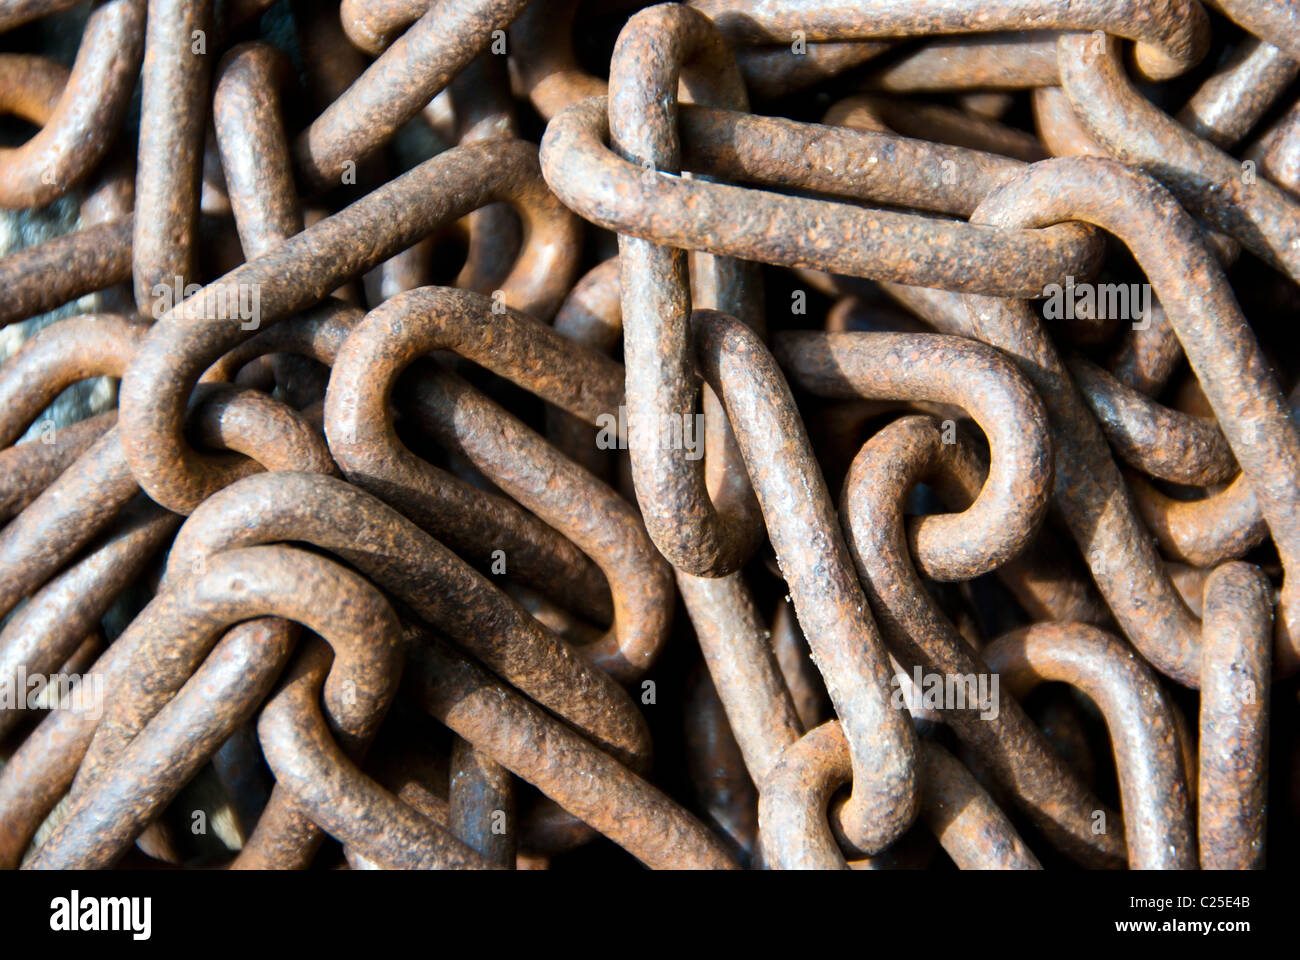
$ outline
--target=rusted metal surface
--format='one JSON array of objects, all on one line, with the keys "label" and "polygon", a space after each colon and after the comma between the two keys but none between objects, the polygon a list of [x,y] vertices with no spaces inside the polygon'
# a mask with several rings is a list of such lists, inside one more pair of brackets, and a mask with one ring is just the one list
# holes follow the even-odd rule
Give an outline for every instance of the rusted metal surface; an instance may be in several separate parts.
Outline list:
[{"label": "rusted metal surface", "polygon": [[[1042,162],[986,199],[973,219],[1012,223],[1044,223],[1059,219],[1051,207],[1072,208],[1072,215],[1099,222],[1124,239],[1144,269],[1218,417],[1220,427],[1246,477],[1262,477],[1254,492],[1286,566],[1300,531],[1300,476],[1300,436],[1276,379],[1219,266],[1200,241],[1196,225],[1160,184],[1116,164],[1068,158]],[[1027,374],[1036,381],[1051,416],[1069,425],[1070,441],[1058,433],[1057,446],[1069,441],[1095,451],[1097,468],[1064,474],[1058,461],[1057,494],[1075,514],[1070,521],[1085,549],[1103,593],[1136,645],[1163,670],[1185,684],[1195,685],[1200,669],[1197,628],[1179,601],[1162,588],[1154,554],[1141,543],[1130,567],[1150,571],[1148,588],[1160,599],[1137,608],[1130,592],[1137,581],[1113,579],[1107,571],[1114,558],[1102,561],[1100,553],[1118,547],[1127,550],[1138,526],[1128,509],[1115,510],[1112,500],[1120,482],[1093,420],[1078,409],[1053,348],[1023,320],[1028,309],[1021,303],[972,300],[969,305],[981,337],[1023,357]],[[1291,673],[1300,662],[1299,628],[1290,627],[1285,598],[1277,629],[1277,662]],[[1184,254],[1174,270],[1167,254],[1176,243]],[[1051,177],[1051,188],[1030,185],[1044,173]],[[1001,339],[1016,326],[1018,342]],[[1139,224],[1151,224],[1152,233],[1136,229]]]},{"label": "rusted metal surface", "polygon": [[514,822],[514,794],[513,777],[507,769],[475,749],[464,740],[457,738],[453,747],[451,762],[448,815],[450,828],[459,839],[483,856],[491,866],[501,869],[514,869],[516,856],[516,826]]},{"label": "rusted metal surface", "polygon": [[20,147],[0,149],[0,207],[19,208],[43,205],[62,195],[86,177],[102,159],[126,113],[144,47],[145,0],[111,0],[98,4],[88,19],[75,62],[55,106],[29,118],[42,125],[40,131]]},{"label": "rusted metal surface", "polygon": [[44,410],[66,389],[76,383],[97,376],[121,377],[148,327],[132,318],[114,315],[82,315],[57,322],[26,341],[19,350],[0,370],[0,446],[8,448],[18,440]]},{"label": "rusted metal surface", "polygon": [[156,316],[160,311],[156,288],[170,290],[173,285],[193,282],[203,140],[206,123],[211,65],[205,51],[212,18],[212,0],[149,0],[146,27],[136,191],[136,214],[133,241],[133,275],[137,306],[142,314]]},{"label": "rusted metal surface", "polygon": [[1271,643],[1271,589],[1258,569],[1245,564],[1226,564],[1215,569],[1205,585],[1204,679],[1200,720],[1198,834],[1201,866],[1206,869],[1246,869],[1262,867],[1264,860],[1265,793],[1267,780],[1266,745]]},{"label": "rusted metal surface", "polygon": [[1082,3],[1064,7],[1042,0],[993,0],[973,6],[942,0],[873,0],[866,2],[823,3],[816,0],[782,0],[753,5],[737,0],[694,0],[693,5],[708,15],[728,38],[740,43],[783,42],[797,29],[809,39],[826,41],[940,34],[983,33],[1032,25],[1035,30],[1102,31],[1137,41],[1135,63],[1149,79],[1167,79],[1182,73],[1203,56],[1209,41],[1209,21],[1201,5],[1190,0],[1160,0],[1154,3]]},{"label": "rusted metal surface", "polygon": [[1138,392],[1129,390],[1103,370],[1084,358],[1073,358],[1068,362],[1070,370],[1117,457],[1150,477],[1191,486],[1206,486],[1229,480],[1238,470],[1222,434],[1213,423],[1155,404]]},{"label": "rusted metal surface", "polygon": [[[844,0],[714,0],[653,4],[528,0],[236,2],[0,0],[0,32],[39,39],[77,23],[60,55],[8,45],[0,61],[0,209],[0,276],[0,868],[505,869],[640,863],[655,868],[1255,868],[1296,858],[1294,707],[1300,664],[1300,362],[1287,323],[1300,306],[1300,61],[1294,5],[1275,0]],[[206,839],[180,825],[199,813],[224,826]]]},{"label": "rusted metal surface", "polygon": [[287,472],[281,475],[257,475],[244,479],[206,501],[185,525],[171,551],[168,570],[183,573],[217,551],[285,540],[303,542],[335,552],[413,610],[422,620],[443,631],[485,664],[611,752],[637,767],[648,762],[648,740],[643,721],[622,691],[607,675],[593,668],[456,555],[371,495],[342,481],[317,474]]},{"label": "rusted metal surface", "polygon": [[992,452],[988,473],[971,504],[959,514],[924,517],[910,535],[910,550],[921,573],[935,580],[967,580],[999,566],[1022,549],[1044,516],[1052,473],[1051,446],[1046,415],[1031,386],[998,351],[981,349],[969,340],[928,335],[846,333],[842,334],[792,333],[776,337],[776,355],[797,385],[823,396],[918,400],[948,403],[964,408],[983,430]]},{"label": "rusted metal surface", "polygon": [[[31,676],[56,671],[61,663],[96,626],[114,599],[134,580],[179,526],[178,518],[148,502],[124,510],[117,523],[87,548],[83,556],[31,595],[0,631],[0,675],[12,682],[22,671]],[[20,710],[0,711],[0,736],[23,717]]]},{"label": "rusted metal surface", "polygon": [[888,704],[889,670],[883,643],[871,618],[840,531],[830,497],[818,471],[790,392],[771,354],[753,332],[733,318],[701,311],[693,317],[697,355],[704,375],[722,399],[736,434],[795,607],[851,746],[855,776],[854,789],[838,816],[849,840],[864,853],[873,854],[885,848],[909,826],[917,811],[915,741],[907,718]]},{"label": "rusted metal surface", "polygon": [[1226,62],[1203,83],[1178,113],[1177,119],[1195,135],[1223,149],[1228,149],[1240,141],[1271,106],[1300,71],[1300,62],[1271,44],[1255,38],[1251,38],[1235,47]]},{"label": "rusted metal surface", "polygon": [[[567,109],[548,125],[540,156],[551,187],[566,204],[597,225],[659,243],[788,266],[806,266],[844,274],[976,292],[1039,297],[1052,278],[1090,275],[1098,253],[1087,231],[1045,229],[989,235],[965,223],[924,218],[883,209],[867,212],[855,206],[665,176],[618,157],[603,144],[609,124],[602,102],[590,99]],[[710,225],[704,232],[693,226],[701,221]]]},{"label": "rusted metal surface", "polygon": [[1267,177],[1289,193],[1295,199],[1300,199],[1300,113],[1294,105],[1287,113],[1272,124],[1246,152],[1245,157],[1250,160],[1257,160],[1259,167]]},{"label": "rusted metal surface", "polygon": [[710,672],[700,666],[688,678],[688,701],[685,732],[688,770],[704,820],[714,830],[730,841],[742,866],[753,866],[757,861],[757,792],[743,755],[734,737],[723,705],[709,677]]},{"label": "rusted metal surface", "polygon": [[565,108],[588,97],[605,95],[607,91],[607,83],[583,70],[578,63],[573,47],[574,16],[579,5],[578,0],[559,0],[549,5],[529,3],[510,31],[512,41],[528,52],[527,56],[516,58],[519,81],[533,107],[548,121]]},{"label": "rusted metal surface", "polygon": [[1109,38],[1100,52],[1093,52],[1086,37],[1062,36],[1059,47],[1063,87],[1073,107],[1088,132],[1116,158],[1151,173],[1192,212],[1214,228],[1226,232],[1255,253],[1296,279],[1300,272],[1300,204],[1266,179],[1245,186],[1240,163],[1217,147],[1190,134],[1138,94],[1124,72],[1117,44]]},{"label": "rusted metal surface", "polygon": [[[756,518],[742,498],[716,503],[706,485],[702,458],[692,458],[686,444],[664,444],[661,425],[666,418],[685,427],[694,412],[697,388],[688,329],[692,303],[687,252],[640,237],[619,236],[621,293],[625,360],[631,372],[627,384],[628,445],[638,499],[655,545],[678,568],[697,575],[720,576],[738,569],[754,550]],[[735,60],[708,19],[684,6],[661,5],[633,15],[620,35],[611,60],[609,119],[612,148],[626,161],[647,170],[678,173],[681,150],[673,120],[679,79],[709,105],[745,110],[749,104]],[[740,315],[745,292],[737,288],[727,303],[702,304]],[[728,270],[727,261],[709,257],[694,266],[702,272]]]},{"label": "rusted metal surface", "polygon": [[116,411],[108,411],[56,431],[53,443],[27,442],[0,451],[0,522],[6,522],[29,504],[116,422]]},{"label": "rusted metal surface", "polygon": [[[895,132],[915,140],[961,147],[1030,162],[1044,159],[1046,153],[1036,137],[988,118],[959,109],[937,105],[897,102],[882,95],[860,94],[836,103],[823,118],[824,123],[880,132]],[[993,157],[980,157],[989,163]]]},{"label": "rusted metal surface", "polygon": [[1164,700],[1152,670],[1119,640],[1087,625],[1037,624],[998,638],[984,652],[991,666],[999,672],[1015,693],[1023,696],[1035,682],[1064,681],[1081,688],[1102,710],[1112,737],[1121,789],[1129,864],[1133,869],[1189,869],[1197,862],[1186,779],[1172,712]]},{"label": "rusted metal surface", "polygon": [[430,7],[428,0],[384,0],[368,3],[345,0],[339,6],[338,14],[348,38],[359,49],[373,56],[379,56],[399,34],[422,16]]},{"label": "rusted metal surface", "polygon": [[503,30],[523,9],[527,0],[453,0],[430,9],[396,39],[372,65],[300,135],[295,144],[295,157],[302,174],[313,187],[321,188],[339,183],[348,161],[354,166],[386,142],[490,42],[494,31]]},{"label": "rusted metal surface", "polygon": [[304,227],[293,179],[290,153],[281,116],[280,86],[285,83],[290,68],[283,55],[272,46],[257,43],[239,45],[228,52],[217,67],[212,107],[222,171],[245,257],[253,259]]},{"label": "rusted metal surface", "polygon": [[922,817],[956,865],[962,869],[1040,869],[1040,864],[1003,813],[966,767],[941,746],[931,741],[923,741]]},{"label": "rusted metal surface", "polygon": [[[248,472],[248,462],[200,455],[182,437],[184,400],[206,366],[250,336],[248,325],[221,318],[224,304],[238,300],[241,288],[260,290],[260,323],[267,326],[319,301],[342,282],[356,277],[451,220],[496,199],[517,203],[528,229],[529,241],[502,289],[509,304],[547,317],[562,298],[571,269],[576,224],[539,180],[534,149],[519,141],[489,141],[457,148],[432,159],[333,216],[319,222],[230,273],[160,317],[122,384],[121,413],[126,449],[148,493],[167,507],[186,513],[207,495]],[[299,261],[312,265],[306,271],[290,269]]]},{"label": "rusted metal surface", "polygon": [[132,220],[103,223],[18,251],[0,259],[0,282],[7,294],[0,306],[0,324],[10,324],[47,312],[85,295],[110,287],[131,277],[131,252]]},{"label": "rusted metal surface", "polygon": [[460,659],[435,638],[427,637],[411,659],[407,676],[420,703],[442,722],[487,755],[539,789],[651,867],[696,868],[731,868],[735,863],[721,840],[704,827],[696,818],[650,784],[466,660]]},{"label": "rusted metal surface", "polygon": [[1060,83],[1055,48],[1058,33],[1053,32],[1017,32],[976,34],[966,37],[938,37],[907,52],[871,74],[865,82],[871,88],[897,93],[934,92],[952,90],[1002,90],[1041,89]]},{"label": "rusted metal surface", "polygon": [[1296,59],[1300,59],[1300,37],[1296,36],[1300,28],[1300,17],[1293,5],[1281,0],[1215,0],[1215,8],[1255,35],[1276,43]]},{"label": "rusted metal surface", "polygon": [[[961,475],[970,471],[970,456],[963,457],[963,443],[943,443],[937,423],[924,418],[905,418],[886,427],[862,448],[846,481],[841,513],[852,554],[882,626],[906,672],[918,665],[939,676],[988,676],[991,666],[961,638],[948,616],[930,599],[918,575],[912,550],[904,544],[915,543],[916,524],[904,535],[902,509],[907,492],[920,478],[933,478],[942,490],[944,474],[953,475],[959,488]],[[1061,848],[1084,863],[1113,865],[1125,850],[1115,833],[1097,834],[1092,829],[1092,811],[1103,808],[1099,800],[1077,781],[1015,701],[1005,696],[993,716],[987,706],[971,702],[945,712],[945,722],[993,768],[999,779]]]},{"label": "rusted metal surface", "polygon": [[[771,783],[760,802],[760,819],[769,866],[778,869],[850,869],[826,823],[825,805],[835,789],[852,778],[847,745],[839,721],[832,721],[814,729],[784,753],[771,775]],[[923,740],[920,745],[922,759],[922,817],[958,866],[963,869],[1040,869],[1038,862],[1000,810],[966,768],[938,744]]]},{"label": "rusted metal surface", "polygon": [[333,669],[319,647],[300,660],[262,712],[259,721],[259,740],[277,779],[277,789],[282,786],[293,795],[293,806],[375,865],[388,868],[419,869],[463,869],[487,866],[483,857],[449,831],[390,794],[356,768],[346,755],[349,751],[336,741],[337,734],[327,726],[318,702],[321,685],[331,682]]},{"label": "rusted metal surface", "polygon": [[[439,349],[453,349],[594,424],[602,414],[617,414],[623,378],[616,365],[593,353],[587,355],[548,328],[521,314],[494,313],[490,299],[448,290],[424,289],[397,296],[376,310],[353,332],[335,363],[326,408],[326,430],[348,478],[390,500],[396,488],[423,488],[422,516],[433,517],[431,530],[465,553],[482,542],[488,561],[493,550],[503,550],[522,564],[528,561],[529,546],[523,531],[503,523],[496,529],[485,511],[472,512],[448,497],[439,504],[440,475],[400,445],[387,418],[387,404],[401,370],[415,358]],[[656,553],[634,513],[612,490],[590,482],[584,471],[554,455],[537,436],[452,374],[435,372],[413,383],[414,419],[432,426],[443,446],[469,457],[496,485],[582,549],[606,573],[613,596],[614,630],[590,652],[597,663],[621,679],[633,679],[651,664],[667,632],[666,601],[671,592],[668,567]],[[441,518],[474,518],[457,530]],[[541,555],[538,566],[555,565],[558,557]],[[541,372],[564,369],[563,378]],[[545,487],[535,485],[535,477],[548,478]],[[567,494],[557,497],[557,483]]]}]

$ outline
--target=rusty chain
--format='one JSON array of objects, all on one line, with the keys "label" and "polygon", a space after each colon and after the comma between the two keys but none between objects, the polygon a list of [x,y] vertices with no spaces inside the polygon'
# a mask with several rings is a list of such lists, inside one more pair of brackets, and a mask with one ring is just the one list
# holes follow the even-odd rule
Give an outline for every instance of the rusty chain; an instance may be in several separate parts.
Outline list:
[{"label": "rusty chain", "polygon": [[[0,226],[65,222],[0,251],[0,867],[507,869],[634,861],[655,868],[1257,869],[1300,851],[1300,364],[1288,323],[1300,308],[1300,31],[1293,6],[1273,0],[977,0],[693,0],[689,4],[539,0],[280,2],[0,0]],[[42,45],[57,34],[80,37],[60,58]]]}]

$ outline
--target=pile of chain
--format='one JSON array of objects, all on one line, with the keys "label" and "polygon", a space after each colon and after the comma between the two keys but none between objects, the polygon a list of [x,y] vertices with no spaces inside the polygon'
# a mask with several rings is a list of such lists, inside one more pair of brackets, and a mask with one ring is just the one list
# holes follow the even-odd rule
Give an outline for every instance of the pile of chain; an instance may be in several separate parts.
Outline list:
[{"label": "pile of chain", "polygon": [[[1300,851],[1300,436],[1294,323],[1300,298],[1300,11],[1286,0],[1039,0],[698,0],[690,5],[566,0],[147,0],[0,0],[0,208],[77,210],[75,230],[0,258],[0,321],[31,333],[0,370],[0,859],[3,867],[582,868],[682,867],[1249,868]],[[104,408],[79,418],[48,412],[64,391],[99,377],[120,385]],[[71,67],[32,51],[70,29],[81,36]]]}]

